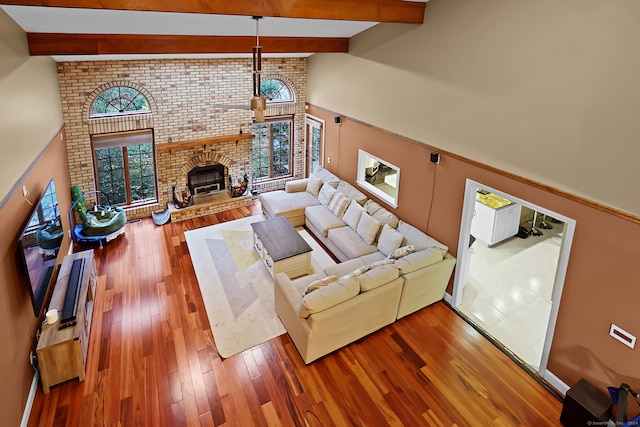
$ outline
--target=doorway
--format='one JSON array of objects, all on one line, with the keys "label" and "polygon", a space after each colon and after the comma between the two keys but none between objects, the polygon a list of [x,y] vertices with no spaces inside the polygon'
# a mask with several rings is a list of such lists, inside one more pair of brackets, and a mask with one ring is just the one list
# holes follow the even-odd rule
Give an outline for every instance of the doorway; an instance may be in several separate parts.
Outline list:
[{"label": "doorway", "polygon": [[575,227],[575,220],[501,191],[468,179],[466,185],[458,248],[458,266],[455,273],[451,306],[477,328],[493,339],[496,344],[515,356],[517,360],[544,377],[558,310]]},{"label": "doorway", "polygon": [[307,177],[319,166],[323,166],[324,150],[324,121],[311,115],[305,114],[305,172],[304,176]]}]

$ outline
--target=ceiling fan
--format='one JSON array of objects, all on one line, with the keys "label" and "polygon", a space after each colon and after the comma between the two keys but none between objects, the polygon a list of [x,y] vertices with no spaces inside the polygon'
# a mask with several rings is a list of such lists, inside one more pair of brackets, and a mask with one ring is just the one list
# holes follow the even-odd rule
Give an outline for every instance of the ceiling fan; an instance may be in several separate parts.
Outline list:
[{"label": "ceiling fan", "polygon": [[249,105],[238,105],[216,104],[213,105],[214,108],[235,109],[253,110],[255,122],[264,122],[264,112],[266,108],[266,101],[265,97],[261,95],[261,56],[261,49],[259,35],[259,21],[264,18],[261,16],[255,16],[251,17],[256,21],[256,44],[253,48],[252,64],[253,84],[253,94]]}]

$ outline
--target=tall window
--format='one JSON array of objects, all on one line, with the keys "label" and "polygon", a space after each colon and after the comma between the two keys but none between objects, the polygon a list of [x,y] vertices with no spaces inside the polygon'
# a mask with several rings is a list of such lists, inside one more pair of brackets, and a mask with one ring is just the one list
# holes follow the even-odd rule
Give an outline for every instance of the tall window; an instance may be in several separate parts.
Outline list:
[{"label": "tall window", "polygon": [[157,200],[156,185],[155,160],[152,131],[146,131],[121,133],[93,136],[93,145],[96,179],[99,190],[107,194],[111,203],[121,205],[131,205]]},{"label": "tall window", "polygon": [[95,99],[91,108],[90,118],[136,113],[141,113],[150,112],[150,108],[148,100],[137,90],[133,88],[124,86],[119,86],[110,88],[104,91]]},{"label": "tall window", "polygon": [[292,118],[282,118],[267,121],[260,123],[254,123],[253,128],[253,132],[255,136],[253,140],[253,171],[255,178],[259,179],[274,178],[292,175],[292,155],[293,151],[292,146],[293,136],[292,131],[293,123]]},{"label": "tall window", "polygon": [[281,80],[277,79],[268,79],[261,82],[260,89],[261,93],[266,99],[268,103],[273,103],[290,102],[294,101],[293,96],[293,91],[289,88],[287,84]]}]

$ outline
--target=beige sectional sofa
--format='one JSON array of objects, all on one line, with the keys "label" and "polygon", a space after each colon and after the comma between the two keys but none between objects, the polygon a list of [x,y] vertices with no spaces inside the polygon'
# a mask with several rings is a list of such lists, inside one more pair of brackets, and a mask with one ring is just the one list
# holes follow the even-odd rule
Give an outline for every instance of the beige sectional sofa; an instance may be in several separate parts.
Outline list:
[{"label": "beige sectional sofa", "polygon": [[277,275],[275,281],[275,309],[305,362],[309,363],[426,306],[442,299],[455,265],[455,259],[444,245],[402,220],[352,186],[323,168],[319,168],[307,179],[290,181],[284,189],[259,195],[265,217],[285,216],[295,227],[303,224],[342,262],[315,274],[291,280],[284,274]]}]

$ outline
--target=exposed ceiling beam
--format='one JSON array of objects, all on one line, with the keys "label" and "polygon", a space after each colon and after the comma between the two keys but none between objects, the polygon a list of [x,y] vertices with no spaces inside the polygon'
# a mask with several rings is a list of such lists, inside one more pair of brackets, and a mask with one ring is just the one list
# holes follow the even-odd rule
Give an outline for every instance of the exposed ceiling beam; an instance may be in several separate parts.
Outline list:
[{"label": "exposed ceiling beam", "polygon": [[68,8],[102,9],[213,14],[319,19],[422,24],[424,19],[425,3],[399,0],[268,0],[262,1],[250,0],[146,0],[41,0],[0,0],[0,4],[11,5],[38,6]]},{"label": "exposed ceiling beam", "polygon": [[[246,54],[251,53],[257,39],[252,36],[196,36],[172,35],[93,34],[32,33],[27,34],[30,53],[31,56],[46,55],[87,55],[160,54],[233,54],[237,53]],[[287,37],[259,37],[263,53],[302,53],[333,52],[344,53],[348,52],[349,38]]]}]

